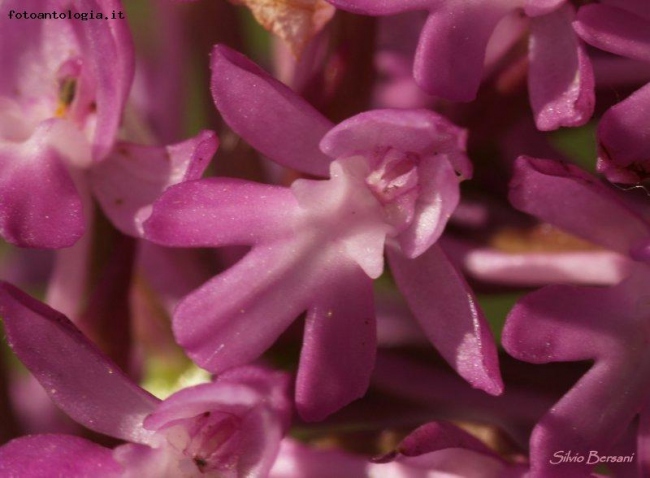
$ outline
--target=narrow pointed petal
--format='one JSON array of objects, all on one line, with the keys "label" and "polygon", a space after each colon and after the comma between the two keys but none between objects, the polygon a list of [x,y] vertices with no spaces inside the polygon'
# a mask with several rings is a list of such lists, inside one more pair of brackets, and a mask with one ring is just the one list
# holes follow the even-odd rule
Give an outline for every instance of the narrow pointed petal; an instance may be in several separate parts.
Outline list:
[{"label": "narrow pointed petal", "polygon": [[447,362],[466,380],[473,386],[494,395],[501,394],[503,387],[499,370],[495,343],[485,319],[469,287],[458,270],[454,267],[439,246],[434,245],[416,260],[408,259],[392,248],[388,249],[389,262],[398,287],[403,294],[426,335]]},{"label": "narrow pointed petal", "polygon": [[36,435],[15,439],[0,448],[0,476],[21,478],[97,476],[103,478],[117,478],[121,476],[122,468],[112,457],[112,450],[103,447],[81,438],[69,435]]},{"label": "narrow pointed petal", "polygon": [[488,41],[498,22],[513,8],[509,1],[488,1],[448,2],[441,8],[431,13],[421,34],[414,62],[414,77],[419,86],[430,94],[454,101],[470,101],[475,98],[482,78],[483,67]]},{"label": "narrow pointed petal", "polygon": [[[0,235],[7,241],[20,247],[61,248],[73,245],[81,236],[85,230],[82,202],[60,154],[48,144],[46,130],[41,134],[37,132],[25,143],[4,143],[0,145]],[[43,125],[44,131],[50,127]]]},{"label": "narrow pointed petal", "polygon": [[168,246],[196,247],[203,246],[250,245],[285,234],[290,229],[281,227],[291,224],[298,208],[296,199],[288,188],[260,184],[237,179],[223,178],[211,178],[199,181],[192,181],[171,187],[165,193],[154,205],[151,216],[144,224],[145,237],[153,242]]},{"label": "narrow pointed petal", "polygon": [[296,386],[296,399],[298,411],[303,418],[310,421],[319,421],[366,393],[374,363],[377,339],[372,282],[356,264],[350,263],[347,271],[339,271],[336,276],[320,286],[320,295],[308,312]]},{"label": "narrow pointed petal", "polygon": [[495,457],[498,456],[477,438],[461,429],[451,423],[445,422],[432,422],[421,426],[412,432],[398,444],[398,453],[407,457],[416,457],[420,455],[450,448],[461,448],[474,451]]},{"label": "narrow pointed petal", "polygon": [[626,57],[643,61],[650,62],[650,13],[644,18],[617,7],[603,4],[584,5],[579,11],[574,26],[575,30],[585,42],[600,49]]},{"label": "narrow pointed petal", "polygon": [[333,125],[315,109],[286,86],[278,81],[242,55],[222,45],[216,45],[211,56],[212,79],[211,90],[217,108],[228,125],[246,141],[260,152],[279,164],[295,169],[302,172],[319,176],[327,176],[331,160],[318,149],[318,142]]},{"label": "narrow pointed petal", "polygon": [[562,126],[577,126],[585,124],[592,117],[595,101],[593,69],[584,47],[573,31],[571,22],[575,16],[573,8],[567,5],[555,11],[532,20],[529,53],[530,62],[528,79],[531,105],[534,111],[537,128],[543,131],[554,130]]},{"label": "narrow pointed petal", "polygon": [[162,193],[167,188],[177,183],[200,178],[217,148],[217,139],[213,132],[204,131],[195,137],[178,144],[162,147],[144,146],[127,143],[119,143],[107,160],[93,167],[90,172],[90,179],[93,190],[102,208],[114,225],[127,235],[142,236],[142,223],[150,213],[152,204]]},{"label": "narrow pointed petal", "polygon": [[147,437],[141,427],[142,419],[156,408],[158,400],[143,390],[114,365],[111,361],[83,336],[79,330],[64,316],[6,283],[0,283],[0,315],[3,319],[9,344],[19,358],[41,383],[52,399],[58,406],[79,423],[97,432],[125,440],[141,442]]},{"label": "narrow pointed petal", "polygon": [[218,373],[232,367],[250,362],[260,356],[308,305],[307,296],[313,292],[314,278],[310,277],[312,264],[305,260],[304,252],[298,251],[293,243],[255,247],[237,264],[208,282],[181,301],[174,313],[173,327],[177,341],[197,364],[211,372]]},{"label": "narrow pointed petal", "polygon": [[[598,171],[604,174],[611,182],[627,184],[636,184],[650,178],[650,124],[647,119],[647,114],[650,107],[650,83],[635,92],[623,101],[615,105],[604,114],[599,122],[597,134],[599,148]],[[650,21],[648,25],[650,30]]]},{"label": "narrow pointed petal", "polygon": [[[531,158],[522,155],[515,163],[515,170],[510,187],[510,200],[516,208],[533,215],[572,234],[609,249],[628,255],[631,249],[645,241],[650,233],[648,226],[637,214],[626,206],[614,192],[585,172],[573,165],[557,161]],[[571,210],[567,212],[567,204],[571,204]]]}]

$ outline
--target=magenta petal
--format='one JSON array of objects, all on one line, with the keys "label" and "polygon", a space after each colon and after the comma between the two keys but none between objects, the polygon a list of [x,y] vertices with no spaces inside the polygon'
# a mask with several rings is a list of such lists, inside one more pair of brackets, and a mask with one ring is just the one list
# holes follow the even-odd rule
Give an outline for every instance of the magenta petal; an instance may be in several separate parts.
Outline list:
[{"label": "magenta petal", "polygon": [[497,458],[498,456],[479,440],[465,431],[450,423],[446,422],[432,422],[421,426],[415,430],[402,440],[398,447],[398,453],[407,457],[413,457],[428,453],[451,448],[461,448],[486,454]]},{"label": "magenta petal", "polygon": [[[577,19],[574,25],[575,30],[585,42],[596,47],[619,55],[644,61],[650,63],[650,19],[650,15],[644,18],[614,6],[600,4],[584,5],[578,12]],[[638,6],[644,2],[637,2]],[[648,11],[647,4],[644,8]]]},{"label": "magenta petal", "polygon": [[121,477],[122,467],[112,458],[112,450],[103,447],[81,438],[69,435],[36,435],[16,439],[0,447],[0,476],[11,478],[78,477],[86,477],[95,476],[99,478]]},{"label": "magenta petal", "polygon": [[365,394],[374,364],[377,340],[372,281],[356,264],[350,263],[347,271],[338,271],[337,275],[319,286],[320,294],[308,311],[296,387],[296,399],[298,411],[305,420],[318,421]]},{"label": "magenta petal", "polygon": [[[531,468],[541,476],[554,470],[556,466],[548,460],[559,450],[571,450],[575,453],[587,456],[593,449],[601,455],[607,454],[612,446],[622,435],[629,424],[647,403],[650,387],[647,378],[650,368],[646,350],[647,306],[639,304],[638,296],[648,288],[647,267],[641,266],[631,278],[612,288],[579,288],[564,286],[550,286],[523,298],[510,313],[503,334],[503,344],[507,351],[516,358],[536,363],[544,363],[557,361],[594,360],[594,365],[562,399],[540,420],[531,437]],[[564,463],[561,472],[567,476],[586,476],[586,464]]]},{"label": "magenta petal", "polygon": [[328,176],[330,159],[318,149],[318,142],[332,126],[330,122],[289,88],[272,77],[244,56],[222,45],[216,45],[211,56],[212,79],[211,88],[216,106],[223,118],[233,130],[256,149],[277,163],[303,172],[320,176]]},{"label": "magenta petal", "polygon": [[439,246],[434,245],[416,259],[409,259],[392,249],[388,249],[389,262],[397,284],[426,335],[449,364],[466,380],[473,386],[494,395],[501,394],[503,387],[499,370],[495,343],[485,319],[477,304],[473,294],[460,273],[451,263]]},{"label": "magenta petal", "polygon": [[295,245],[290,243],[284,245],[255,247],[237,264],[208,282],[181,301],[174,313],[173,327],[178,342],[197,364],[215,373],[252,361],[265,351],[301,312],[308,307],[307,295],[311,293],[314,281],[309,263],[304,263],[304,258],[296,257]]},{"label": "magenta petal", "polygon": [[43,130],[37,132],[26,142],[19,144],[6,142],[0,145],[0,235],[9,242],[22,247],[59,248],[72,246],[81,236],[85,229],[81,199],[59,153],[48,145],[46,139],[48,126],[43,126]]},{"label": "magenta petal", "polygon": [[559,360],[566,361],[587,360],[602,353],[609,346],[609,339],[606,334],[584,333],[598,324],[600,317],[607,316],[618,317],[622,306],[618,302],[619,297],[611,292],[616,288],[605,288],[552,285],[527,295],[516,304],[509,314],[503,334],[503,345],[510,354],[521,360],[533,363],[546,363]]},{"label": "magenta petal", "polygon": [[608,110],[603,116],[599,124],[597,133],[599,149],[598,171],[606,175],[609,180],[616,183],[635,184],[650,178],[650,123],[648,119],[648,111],[650,107],[650,83]]},{"label": "magenta petal", "polygon": [[287,229],[278,226],[290,224],[298,209],[297,202],[290,189],[229,178],[211,178],[198,181],[193,181],[170,187],[160,199],[154,204],[152,214],[144,224],[145,237],[154,242],[168,246],[217,246],[241,244],[250,245],[287,233]]},{"label": "magenta petal", "polygon": [[531,105],[534,111],[537,128],[543,131],[553,130],[563,126],[578,126],[587,122],[593,113],[595,101],[593,70],[584,47],[574,33],[571,23],[575,15],[571,6],[568,5],[548,14],[532,19],[529,53],[530,64],[528,78]]},{"label": "magenta petal", "polygon": [[414,77],[419,86],[430,94],[455,101],[470,101],[474,99],[482,78],[483,66],[488,41],[497,24],[513,7],[506,2],[483,1],[463,1],[445,2],[444,6],[431,13],[423,29],[416,53],[414,65]]},{"label": "magenta petal", "polygon": [[144,440],[144,433],[141,427],[142,419],[156,408],[158,400],[143,390],[129,378],[89,341],[81,333],[66,317],[25,294],[9,284],[0,282],[0,315],[3,319],[9,344],[19,358],[41,383],[52,399],[59,407],[79,423],[95,431],[114,437],[136,442]]},{"label": "magenta petal", "polygon": [[[579,168],[570,164],[552,160],[538,159],[522,156],[515,163],[515,171],[511,183],[510,200],[516,208],[533,215],[566,231],[609,249],[628,255],[631,248],[637,246],[645,240],[650,233],[648,226],[637,214],[626,206],[613,191]],[[570,203],[571,209],[566,208]]]},{"label": "magenta petal", "polygon": [[144,146],[120,142],[106,160],[93,167],[90,172],[90,179],[93,190],[104,211],[116,227],[126,234],[137,236],[142,235],[142,222],[150,212],[152,203],[171,185],[200,177],[217,149],[217,139],[213,132],[204,131],[195,137],[178,144],[162,147]]}]

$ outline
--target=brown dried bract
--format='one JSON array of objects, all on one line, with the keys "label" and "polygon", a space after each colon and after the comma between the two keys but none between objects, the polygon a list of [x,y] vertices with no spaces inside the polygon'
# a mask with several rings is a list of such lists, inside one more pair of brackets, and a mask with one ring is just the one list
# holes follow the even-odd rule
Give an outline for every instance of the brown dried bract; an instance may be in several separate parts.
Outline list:
[{"label": "brown dried bract", "polygon": [[273,33],[283,40],[287,42],[294,56],[299,57],[305,47],[312,38],[325,26],[335,13],[335,7],[323,0],[229,0],[233,3],[244,5],[250,9],[254,17],[264,28]]}]

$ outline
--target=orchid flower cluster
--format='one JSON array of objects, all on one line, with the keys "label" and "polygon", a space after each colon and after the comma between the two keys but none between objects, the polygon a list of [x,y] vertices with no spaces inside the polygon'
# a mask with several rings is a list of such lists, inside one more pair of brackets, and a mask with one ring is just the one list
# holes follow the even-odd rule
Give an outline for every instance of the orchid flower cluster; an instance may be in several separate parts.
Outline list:
[{"label": "orchid flower cluster", "polygon": [[650,3],[646,0],[184,0],[0,0],[0,316],[3,339],[0,357],[0,477],[457,478],[650,477]]}]

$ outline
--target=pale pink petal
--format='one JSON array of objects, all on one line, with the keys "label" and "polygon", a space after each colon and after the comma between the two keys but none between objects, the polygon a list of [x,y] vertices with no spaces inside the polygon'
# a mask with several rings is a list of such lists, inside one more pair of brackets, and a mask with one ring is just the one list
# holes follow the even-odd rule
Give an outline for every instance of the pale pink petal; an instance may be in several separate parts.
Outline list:
[{"label": "pale pink petal", "polygon": [[441,115],[427,110],[411,110],[385,109],[362,113],[342,122],[327,133],[320,143],[320,147],[325,153],[333,158],[343,158],[359,154],[373,154],[387,148],[423,155],[431,155],[446,154],[457,172],[466,179],[472,176],[472,164],[464,153],[466,147],[467,133],[464,129],[454,125]]},{"label": "pale pink petal", "polygon": [[212,132],[204,131],[195,137],[180,143],[164,147],[143,146],[127,143],[118,143],[106,160],[90,169],[89,177],[93,191],[103,210],[116,227],[126,234],[137,236],[143,235],[142,223],[150,213],[152,204],[168,187],[181,182],[200,178],[216,150],[217,144],[216,136]]},{"label": "pale pink petal", "polygon": [[332,278],[321,277],[318,296],[313,302],[308,312],[296,386],[296,399],[298,411],[303,418],[310,421],[318,421],[366,393],[374,363],[376,347],[376,326],[371,279],[355,264],[351,262],[345,270],[339,270]]},{"label": "pale pink petal", "polygon": [[227,178],[211,178],[203,180],[189,182],[170,187],[162,197],[154,204],[152,214],[144,224],[145,237],[154,242],[168,246],[182,246],[187,247],[232,245],[237,244],[250,245],[286,234],[288,229],[283,226],[291,223],[297,210],[297,204],[295,198],[289,189],[280,187]]},{"label": "pale pink petal", "polygon": [[538,128],[543,131],[553,130],[563,126],[578,126],[586,123],[592,115],[595,102],[593,69],[584,47],[573,31],[571,23],[575,15],[573,8],[567,5],[551,13],[532,19],[529,50],[529,67],[528,80],[531,105],[535,114],[535,121]]},{"label": "pale pink petal", "polygon": [[267,476],[279,449],[281,439],[289,425],[291,414],[291,404],[289,398],[290,374],[260,367],[250,366],[226,372],[211,382],[182,389],[166,399],[144,421],[143,427],[154,432],[149,444],[159,451],[133,446],[120,447],[116,451],[116,459],[129,468],[129,478],[137,478],[141,476],[183,476],[260,477]]},{"label": "pale pink petal", "polygon": [[[650,62],[650,14],[645,18],[613,6],[598,4],[586,5],[579,10],[574,26],[575,30],[584,41],[595,47],[623,56],[643,61]],[[635,2],[639,5],[644,2]]]},{"label": "pale pink petal", "polygon": [[625,278],[629,272],[631,261],[626,257],[610,251],[580,251],[549,253],[510,253],[493,249],[483,248],[470,250],[465,258],[464,265],[468,273],[475,278],[490,282],[515,286],[532,287],[561,282],[574,284],[597,285],[613,285]]},{"label": "pale pink petal", "polygon": [[48,435],[29,436],[16,439],[0,447],[0,476],[9,478],[70,477],[94,476],[100,478],[117,478],[121,476],[122,468],[112,457],[112,451],[82,438],[69,435]]},{"label": "pale pink petal", "polygon": [[146,439],[141,427],[142,421],[156,406],[159,401],[140,388],[91,343],[64,316],[6,283],[0,283],[0,311],[9,343],[18,357],[40,382],[56,404],[76,421],[91,429],[114,437],[137,442]]},{"label": "pale pink petal", "polygon": [[475,298],[459,271],[451,264],[439,246],[434,245],[416,260],[406,258],[393,249],[388,249],[388,255],[392,271],[396,282],[426,335],[447,362],[466,380],[473,386],[494,395],[500,394],[503,388],[499,370],[495,343],[485,319],[479,308]]},{"label": "pale pink petal", "polygon": [[256,149],[277,163],[303,172],[320,176],[327,176],[331,159],[324,155],[318,148],[319,141],[332,126],[330,122],[289,88],[272,77],[244,56],[222,45],[216,45],[211,56],[212,79],[211,88],[216,106],[223,118],[233,130]]},{"label": "pale pink petal", "polygon": [[443,155],[421,159],[419,167],[419,174],[427,180],[422,183],[416,206],[416,220],[404,231],[397,238],[402,252],[409,258],[415,258],[422,254],[437,241],[443,232],[449,219],[459,203],[460,197],[460,192],[457,175],[452,166]]}]

